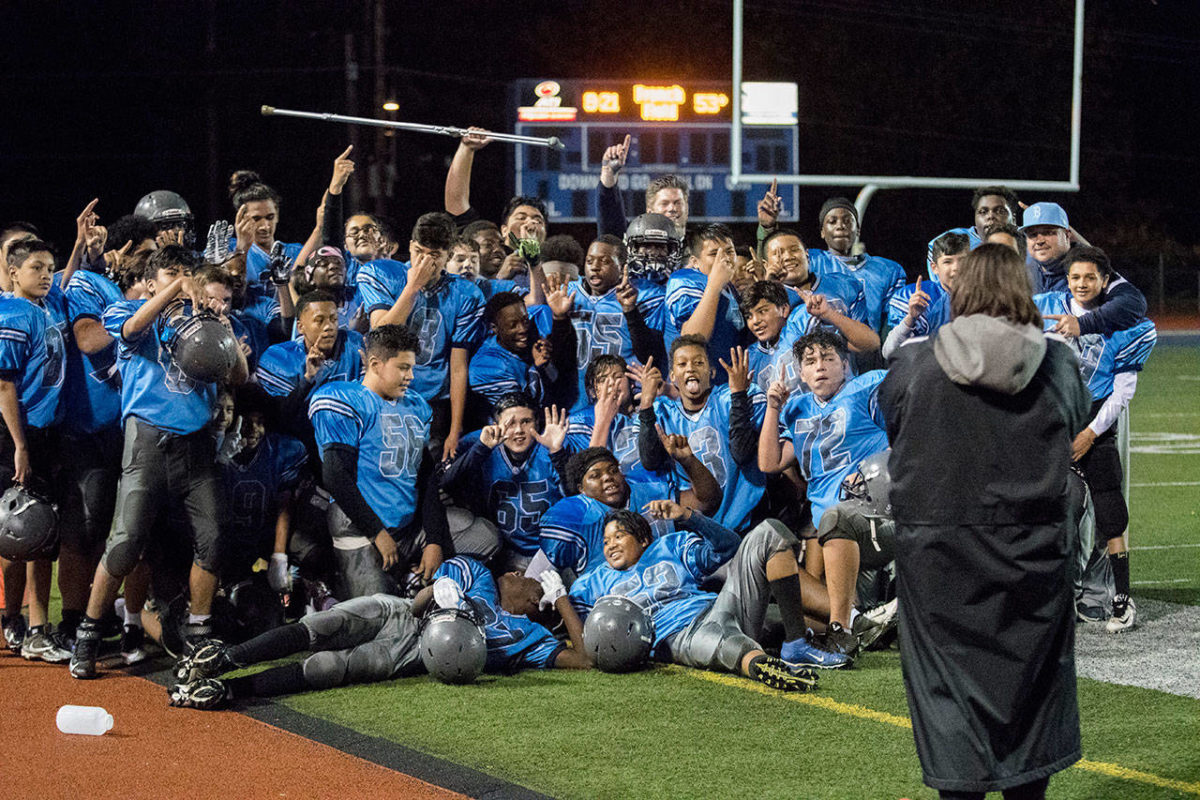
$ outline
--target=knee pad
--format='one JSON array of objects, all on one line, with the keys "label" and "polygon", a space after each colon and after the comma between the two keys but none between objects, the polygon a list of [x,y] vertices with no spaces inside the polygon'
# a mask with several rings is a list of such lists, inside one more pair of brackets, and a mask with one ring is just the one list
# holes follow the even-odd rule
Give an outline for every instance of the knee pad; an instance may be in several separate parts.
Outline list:
[{"label": "knee pad", "polygon": [[385,648],[370,645],[374,643],[353,649],[349,654],[346,665],[346,678],[349,683],[368,683],[388,679],[394,667]]},{"label": "knee pad", "polygon": [[768,556],[788,550],[794,550],[800,545],[794,534],[781,522],[775,519],[767,519],[754,527],[744,538],[743,546],[763,546]]},{"label": "knee pad", "polygon": [[325,651],[315,653],[303,661],[302,668],[306,683],[313,689],[326,689],[340,686],[345,682],[347,674],[347,654],[343,651]]},{"label": "knee pad", "polygon": [[141,558],[142,552],[139,544],[129,539],[122,539],[115,543],[104,553],[103,560],[105,568],[110,575],[117,578],[123,578],[134,570]]},{"label": "knee pad", "polygon": [[1095,527],[1098,541],[1103,541],[1121,536],[1128,524],[1129,518],[1127,506],[1122,491],[1118,488],[1100,491],[1093,491],[1092,500],[1095,516]]}]

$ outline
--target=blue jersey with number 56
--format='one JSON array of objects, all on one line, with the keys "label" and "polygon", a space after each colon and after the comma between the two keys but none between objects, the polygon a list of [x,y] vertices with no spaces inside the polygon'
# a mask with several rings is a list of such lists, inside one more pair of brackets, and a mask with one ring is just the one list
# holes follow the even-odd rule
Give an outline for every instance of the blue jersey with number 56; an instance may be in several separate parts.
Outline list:
[{"label": "blue jersey with number 56", "polygon": [[410,389],[400,399],[388,401],[358,382],[332,382],[315,391],[309,403],[309,413],[321,454],[329,444],[344,444],[358,449],[357,482],[362,496],[387,528],[396,528],[408,524],[415,515],[417,496],[417,479],[423,450],[429,435],[430,406],[420,395]]},{"label": "blue jersey with number 56", "polygon": [[884,419],[878,403],[878,388],[886,373],[882,370],[873,370],[850,380],[828,401],[822,402],[810,393],[791,396],[780,414],[780,439],[792,442],[796,458],[808,483],[807,496],[811,503],[813,524],[818,525],[825,510],[838,502],[841,484],[863,459],[888,447]]}]

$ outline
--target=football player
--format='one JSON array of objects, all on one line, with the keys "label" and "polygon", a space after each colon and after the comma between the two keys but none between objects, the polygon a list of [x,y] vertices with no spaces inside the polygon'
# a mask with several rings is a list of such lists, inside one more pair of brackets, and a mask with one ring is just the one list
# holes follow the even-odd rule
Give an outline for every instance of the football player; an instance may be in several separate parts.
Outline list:
[{"label": "football player", "polygon": [[[804,691],[816,685],[816,674],[810,667],[838,668],[848,664],[845,656],[819,650],[808,641],[796,556],[797,540],[786,530],[769,521],[758,526],[743,538],[699,513],[669,500],[655,500],[647,508],[654,517],[673,521],[679,530],[656,538],[644,517],[629,511],[614,511],[606,516],[604,531],[604,563],[571,585],[570,598],[584,619],[599,598],[614,594],[632,599],[651,617],[654,630],[651,657],[696,668],[740,674],[782,691]],[[780,659],[767,656],[760,643],[767,606],[772,594],[779,604],[786,633]],[[718,595],[700,590],[699,584],[728,562],[727,579]]]},{"label": "football player", "polygon": [[541,553],[537,554],[526,571],[527,576],[538,577],[547,566],[553,567],[568,582],[601,564],[604,559],[603,536],[605,516],[614,509],[628,509],[639,513],[652,500],[670,497],[690,508],[711,511],[720,504],[720,489],[709,470],[692,452],[684,436],[664,435],[662,445],[685,473],[691,487],[681,492],[676,489],[673,479],[625,478],[615,456],[605,448],[591,447],[571,457],[568,463],[566,479],[569,496],[558,502],[542,516],[540,536]]},{"label": "football player", "polygon": [[[236,237],[236,254],[245,254],[246,298],[247,305],[253,305],[257,298],[273,299],[276,292],[271,282],[270,260],[276,243],[275,233],[279,222],[280,196],[275,190],[263,183],[255,172],[241,171],[234,175],[230,188],[233,205],[236,211],[234,226]],[[300,243],[283,244],[281,252],[284,257],[294,261],[304,246]]]},{"label": "football player", "polygon": [[[337,307],[337,322],[339,328],[361,332],[367,329],[368,325],[361,298],[356,288],[348,282],[347,264],[342,252],[334,247],[325,246],[318,249],[302,264],[295,269],[292,283],[297,303],[299,298],[311,291],[320,290],[332,296]],[[292,333],[292,338],[302,338],[297,324]],[[293,316],[298,317],[300,309],[296,308]]]},{"label": "football player", "polygon": [[[730,363],[721,362],[729,372],[729,382],[715,388],[712,384],[714,370],[710,364],[704,340],[700,336],[686,335],[676,339],[671,346],[671,380],[679,394],[678,399],[668,396],[656,397],[663,378],[657,368],[645,369],[639,412],[639,449],[643,465],[654,472],[670,466],[658,430],[685,438],[691,451],[703,463],[720,488],[720,507],[707,510],[718,523],[741,533],[750,527],[753,514],[764,494],[764,477],[755,460],[755,429],[762,424],[766,397],[750,380],[748,357],[741,348],[730,349]],[[744,426],[733,426],[734,405],[745,405]],[[687,476],[675,470],[681,486],[687,486]]]},{"label": "football player", "polygon": [[[190,294],[194,305],[200,299],[186,272],[195,270],[199,260],[182,246],[168,245],[149,259],[143,277],[150,299],[112,304],[102,317],[107,332],[118,342],[117,365],[121,377],[126,459],[118,488],[117,520],[95,574],[85,616],[77,629],[78,638],[69,669],[75,678],[93,678],[101,630],[99,617],[112,605],[122,578],[134,570],[162,515],[170,507],[181,507],[188,517],[194,555],[189,577],[190,612],[184,635],[192,641],[211,635],[211,605],[217,582],[218,550],[224,518],[214,440],[207,428],[213,416],[217,385],[188,377],[169,349],[178,324],[189,316],[190,308],[180,297]],[[232,347],[233,365],[227,381],[235,386],[245,381],[249,372],[242,350]]]},{"label": "football player", "polygon": [[950,320],[950,294],[959,263],[973,249],[967,235],[951,231],[935,239],[930,245],[931,261],[929,272],[931,280],[923,284],[919,275],[915,284],[907,285],[895,293],[889,302],[887,313],[890,330],[883,348],[883,355],[886,359],[907,340],[914,337],[931,335]]},{"label": "football player", "polygon": [[565,413],[553,408],[545,409],[543,429],[538,431],[539,407],[526,393],[516,392],[502,396],[493,407],[494,423],[464,437],[460,454],[445,471],[441,484],[460,504],[497,523],[503,546],[501,560],[506,569],[524,570],[539,547],[539,527],[543,514],[563,497],[560,478],[570,454],[563,446],[567,431]]},{"label": "football player", "polygon": [[[692,237],[691,256],[688,266],[673,273],[666,285],[666,307],[667,313],[664,342],[673,342],[681,335],[699,336],[707,341],[710,362],[716,362],[740,342],[745,326],[734,292],[730,284],[736,253],[730,229],[720,223],[700,228]],[[713,383],[724,384],[727,379],[724,368],[715,368]]]},{"label": "football player", "polygon": [[[641,381],[645,370],[637,366],[629,367],[624,359],[616,355],[602,354],[591,360],[585,372],[584,387],[591,404],[569,416],[565,449],[573,454],[591,447],[606,447],[616,456],[625,474],[641,470],[638,449],[638,418],[634,411],[631,381]],[[653,367],[653,358],[646,363]]]},{"label": "football player", "polygon": [[[1074,438],[1072,458],[1087,482],[1095,510],[1095,523],[1098,539],[1107,540],[1107,551],[1115,585],[1112,614],[1105,627],[1109,632],[1116,633],[1134,627],[1137,608],[1130,597],[1129,556],[1123,535],[1128,523],[1128,510],[1122,490],[1123,472],[1116,443],[1119,417],[1136,392],[1137,378],[1156,342],[1156,328],[1150,320],[1143,320],[1132,327],[1107,335],[1088,333],[1068,340],[1077,353],[1081,376],[1085,380],[1092,399],[1091,420]],[[1057,324],[1055,320],[1067,315],[1081,317],[1102,305],[1105,290],[1114,275],[1108,256],[1102,249],[1093,247],[1074,247],[1063,260],[1070,291],[1039,294],[1034,297],[1049,331]],[[1081,611],[1087,622],[1100,621]]]},{"label": "football player", "polygon": [[464,430],[470,357],[482,339],[481,321],[484,305],[482,293],[468,280],[446,272],[444,268],[454,234],[453,221],[443,212],[422,215],[414,225],[409,243],[410,265],[378,260],[366,265],[359,271],[359,284],[365,310],[372,326],[404,324],[417,333],[420,345],[411,388],[429,402],[434,415],[431,424],[431,440],[442,459],[452,457]]},{"label": "football player", "polygon": [[966,237],[968,250],[973,249],[985,241],[988,227],[1015,224],[1020,203],[1015,192],[1003,185],[977,187],[973,193],[971,202],[974,218],[974,226],[953,228],[930,240],[928,248],[927,270],[933,283],[941,283],[940,275],[936,275],[934,270],[938,257],[935,251],[935,243],[948,234],[954,234]]},{"label": "football player", "polygon": [[[13,294],[0,299],[0,417],[4,430],[0,434],[0,488],[20,484],[51,502],[59,496],[52,477],[60,455],[57,442],[57,426],[63,416],[59,399],[64,380],[68,316],[65,294],[53,284],[55,261],[49,245],[38,239],[25,239],[9,245],[4,266]],[[70,658],[70,652],[47,625],[52,565],[48,558],[28,562],[0,559],[5,595],[4,629],[8,646],[27,659],[61,663]],[[20,617],[28,577],[30,591],[29,626],[26,632]]]}]

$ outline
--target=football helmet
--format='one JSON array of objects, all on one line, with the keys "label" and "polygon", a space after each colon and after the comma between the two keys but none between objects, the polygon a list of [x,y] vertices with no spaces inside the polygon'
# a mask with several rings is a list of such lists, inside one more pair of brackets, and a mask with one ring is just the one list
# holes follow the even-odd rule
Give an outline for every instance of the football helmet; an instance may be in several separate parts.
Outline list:
[{"label": "football helmet", "polygon": [[885,450],[867,457],[860,463],[857,470],[853,472],[843,481],[840,491],[840,500],[857,500],[862,506],[862,514],[869,518],[891,518],[890,487],[890,474],[888,470],[888,461],[891,450]]},{"label": "football helmet", "polygon": [[0,556],[13,561],[25,561],[56,558],[59,550],[58,513],[54,505],[20,485],[13,485],[0,496]]},{"label": "football helmet", "polygon": [[598,599],[588,616],[583,629],[583,645],[585,650],[594,660],[598,668],[607,672],[629,672],[642,668],[648,659],[653,641],[653,623],[641,606],[628,598],[616,595],[609,595]]},{"label": "football helmet", "polygon": [[156,190],[142,197],[135,207],[134,214],[144,217],[154,223],[160,231],[180,228],[184,230],[184,247],[192,248],[195,243],[194,217],[188,204],[179,194],[166,190]]},{"label": "football helmet", "polygon": [[628,267],[630,276],[651,279],[662,283],[680,266],[683,249],[683,242],[671,220],[662,214],[646,213],[634,218],[627,227],[624,240],[628,253]]},{"label": "football helmet", "polygon": [[225,380],[237,362],[238,344],[231,333],[215,314],[207,310],[202,310],[174,325],[167,340],[167,347],[179,368],[187,377],[199,382],[215,382]]},{"label": "football helmet", "polygon": [[454,684],[472,683],[483,671],[487,657],[486,641],[482,625],[473,613],[459,608],[440,608],[432,611],[426,616],[419,640],[419,647],[421,659],[426,669],[433,678],[443,683]]}]

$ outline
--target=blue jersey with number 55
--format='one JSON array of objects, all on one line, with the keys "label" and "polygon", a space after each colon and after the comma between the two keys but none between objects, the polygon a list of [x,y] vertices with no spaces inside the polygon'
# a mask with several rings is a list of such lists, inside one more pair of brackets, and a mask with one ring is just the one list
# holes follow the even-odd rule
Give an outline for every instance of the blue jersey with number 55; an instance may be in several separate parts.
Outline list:
[{"label": "blue jersey with number 55", "polygon": [[364,499],[387,528],[396,528],[407,524],[414,518],[417,496],[417,480],[423,449],[429,436],[430,407],[422,397],[411,389],[397,400],[387,401],[358,382],[332,382],[315,391],[309,403],[309,413],[321,453],[331,444],[344,444],[358,449],[357,484]]},{"label": "blue jersey with number 55", "polygon": [[828,401],[822,402],[810,393],[792,396],[782,410],[780,417],[780,439],[792,442],[796,458],[808,483],[807,496],[811,503],[813,524],[818,525],[825,510],[838,502],[841,484],[863,459],[888,447],[884,419],[878,403],[878,388],[886,373],[882,370],[873,370],[850,380]]}]

